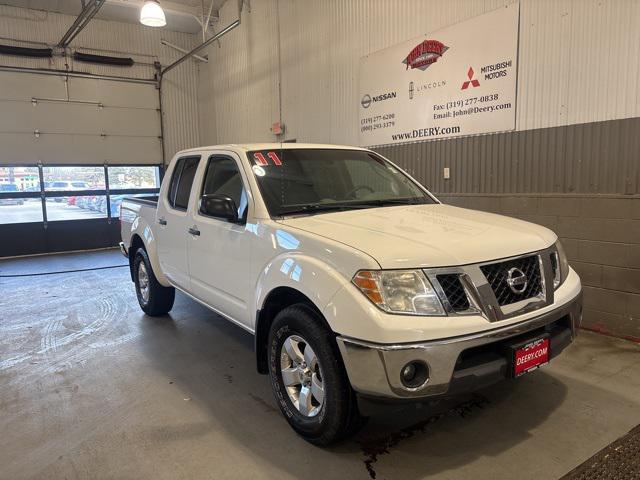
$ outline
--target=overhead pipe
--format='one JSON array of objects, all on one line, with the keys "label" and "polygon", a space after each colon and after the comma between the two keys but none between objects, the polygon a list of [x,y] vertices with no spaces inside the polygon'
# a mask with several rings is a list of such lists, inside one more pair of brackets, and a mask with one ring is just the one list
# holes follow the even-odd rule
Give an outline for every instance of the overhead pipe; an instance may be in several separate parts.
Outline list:
[{"label": "overhead pipe", "polygon": [[107,0],[93,0],[93,2],[85,6],[72,25],[63,36],[57,45],[62,48],[66,48],[73,40],[86,26],[97,13]]},{"label": "overhead pipe", "polygon": [[94,79],[123,82],[128,83],[135,83],[152,85],[157,86],[158,82],[156,79],[148,79],[128,77],[101,75],[63,70],[49,69],[44,69],[8,66],[2,65],[0,67],[0,71],[26,73],[52,75],[56,76],[71,77]]},{"label": "overhead pipe", "polygon": [[[189,51],[164,39],[161,39],[161,44],[162,44],[169,47],[174,49],[184,54],[190,53],[189,52]],[[198,60],[206,63],[208,62],[208,58],[198,55],[194,54],[193,57]]]},{"label": "overhead pipe", "polygon": [[196,53],[205,48],[212,43],[240,25],[241,21],[239,17],[237,20],[236,20],[206,41],[193,49],[186,54],[185,55],[166,67],[161,71],[161,76],[164,76],[167,72],[171,70],[196,54]]}]

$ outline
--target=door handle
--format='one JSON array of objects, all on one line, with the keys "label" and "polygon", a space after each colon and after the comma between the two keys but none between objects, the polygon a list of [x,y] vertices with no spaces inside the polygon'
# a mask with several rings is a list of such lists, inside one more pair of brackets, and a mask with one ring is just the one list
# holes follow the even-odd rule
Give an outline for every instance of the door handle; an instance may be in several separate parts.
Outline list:
[{"label": "door handle", "polygon": [[200,232],[196,226],[188,228],[188,232],[192,235],[199,236],[201,232]]},{"label": "door handle", "polygon": [[159,218],[158,221],[159,224],[164,226],[167,225],[167,222],[165,218]]}]

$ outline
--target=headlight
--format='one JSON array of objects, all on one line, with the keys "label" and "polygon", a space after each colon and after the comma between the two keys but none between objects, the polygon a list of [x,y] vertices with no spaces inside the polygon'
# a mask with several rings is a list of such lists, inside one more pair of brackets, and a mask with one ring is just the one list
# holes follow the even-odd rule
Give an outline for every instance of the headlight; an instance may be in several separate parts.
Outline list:
[{"label": "headlight", "polygon": [[555,250],[551,255],[551,261],[554,274],[554,289],[556,289],[564,282],[568,275],[569,271],[569,265],[565,252],[559,239],[554,246]]},{"label": "headlight", "polygon": [[413,315],[445,315],[442,305],[432,285],[421,270],[398,270],[394,271],[359,271],[354,277],[352,281],[370,301],[386,312],[398,314]]}]

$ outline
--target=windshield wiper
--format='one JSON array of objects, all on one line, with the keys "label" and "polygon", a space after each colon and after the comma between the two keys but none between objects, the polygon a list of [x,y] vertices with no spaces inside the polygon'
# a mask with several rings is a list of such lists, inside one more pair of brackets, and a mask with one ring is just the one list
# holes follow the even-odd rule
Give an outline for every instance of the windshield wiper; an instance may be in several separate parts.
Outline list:
[{"label": "windshield wiper", "polygon": [[423,199],[405,198],[394,198],[390,199],[376,199],[360,201],[357,203],[350,205],[354,206],[358,206],[362,208],[379,206],[392,205],[412,205],[423,204],[427,203],[421,200]]},{"label": "windshield wiper", "polygon": [[311,204],[299,205],[283,206],[279,213],[280,215],[301,214],[308,214],[335,211],[339,211],[368,208],[370,206],[360,203],[354,204],[332,203],[327,203],[325,204]]},{"label": "windshield wiper", "polygon": [[348,203],[332,203],[310,204],[288,205],[283,206],[278,215],[303,214],[309,214],[336,211],[340,211],[362,209],[391,205],[413,205],[426,203],[422,199],[408,198],[393,198],[391,199],[380,199],[359,201]]}]

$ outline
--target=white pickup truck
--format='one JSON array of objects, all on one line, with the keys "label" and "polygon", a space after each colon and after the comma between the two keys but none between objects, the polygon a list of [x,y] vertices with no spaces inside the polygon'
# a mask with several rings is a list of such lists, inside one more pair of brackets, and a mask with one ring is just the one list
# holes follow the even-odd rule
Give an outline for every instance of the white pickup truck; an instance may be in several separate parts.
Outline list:
[{"label": "white pickup truck", "polygon": [[287,143],[204,147],[179,152],[169,165],[157,199],[130,198],[121,205],[122,251],[128,257],[139,304],[148,315],[164,315],[173,308],[175,288],[255,335],[257,371],[269,375],[276,401],[292,428],[312,443],[324,446],[354,431],[361,423],[360,402],[419,401],[471,391],[503,379],[517,377],[547,363],[573,341],[582,317],[581,279],[570,267],[557,236],[546,228],[508,217],[444,205],[399,167],[372,151],[354,147]]}]

